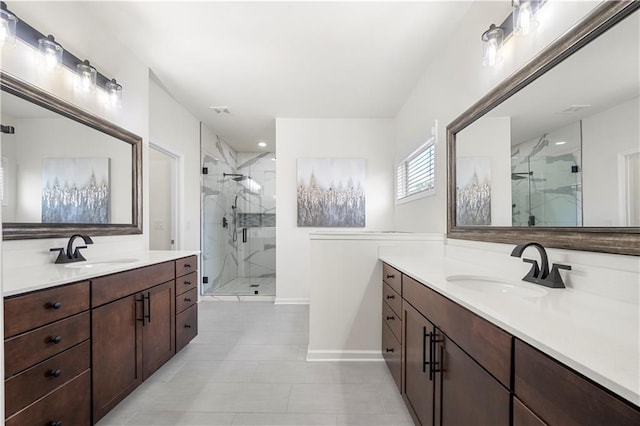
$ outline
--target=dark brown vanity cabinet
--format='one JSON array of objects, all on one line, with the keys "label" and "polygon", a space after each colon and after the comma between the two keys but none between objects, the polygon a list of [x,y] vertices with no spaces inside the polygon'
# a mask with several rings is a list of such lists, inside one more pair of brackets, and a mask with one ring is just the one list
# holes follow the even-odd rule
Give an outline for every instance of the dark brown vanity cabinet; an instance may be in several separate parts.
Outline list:
[{"label": "dark brown vanity cabinet", "polygon": [[[410,277],[402,273],[400,285],[402,299],[401,366],[387,362],[392,374],[399,369],[402,373],[402,394],[416,425],[511,425],[515,426],[616,425],[640,425],[640,408],[626,401],[479,316]],[[388,275],[400,275],[397,271],[388,265],[383,266],[383,297],[396,294],[386,280]],[[383,320],[383,355],[393,333]]]},{"label": "dark brown vanity cabinet", "polygon": [[90,338],[89,283],[87,281],[6,298],[4,302],[5,356],[5,424],[18,426],[55,424],[90,425]]},{"label": "dark brown vanity cabinet", "polygon": [[[484,344],[470,339],[466,352],[445,333],[450,331],[456,336],[458,329],[466,328],[465,320],[469,318],[462,307],[457,306],[409,277],[403,275],[404,307],[404,329],[405,399],[419,425],[509,425],[509,390],[495,378],[473,357],[476,353],[481,356],[486,349],[473,350],[474,346]],[[509,379],[510,357],[510,337],[506,335],[504,361]],[[489,324],[478,323],[475,328],[480,334],[491,333],[486,327],[494,327]],[[465,342],[466,332],[459,337]]]},{"label": "dark brown vanity cabinet", "polygon": [[514,426],[524,426],[540,424],[557,425],[640,425],[640,409],[634,407],[555,360],[516,338],[514,354],[515,372],[514,389],[516,400],[520,406],[514,409]]},{"label": "dark brown vanity cabinet", "polygon": [[175,262],[172,261],[97,278],[92,281],[92,337],[93,379],[93,416],[95,423],[114,407],[175,353],[174,315],[175,309]]}]

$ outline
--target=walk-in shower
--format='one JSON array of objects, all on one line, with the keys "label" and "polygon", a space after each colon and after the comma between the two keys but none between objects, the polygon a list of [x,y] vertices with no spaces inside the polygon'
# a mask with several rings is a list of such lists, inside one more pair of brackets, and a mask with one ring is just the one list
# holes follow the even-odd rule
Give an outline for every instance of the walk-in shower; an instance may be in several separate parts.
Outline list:
[{"label": "walk-in shower", "polygon": [[220,140],[213,147],[202,142],[203,177],[202,194],[202,225],[203,279],[202,294],[206,296],[275,296],[275,165],[272,153],[236,153]]}]

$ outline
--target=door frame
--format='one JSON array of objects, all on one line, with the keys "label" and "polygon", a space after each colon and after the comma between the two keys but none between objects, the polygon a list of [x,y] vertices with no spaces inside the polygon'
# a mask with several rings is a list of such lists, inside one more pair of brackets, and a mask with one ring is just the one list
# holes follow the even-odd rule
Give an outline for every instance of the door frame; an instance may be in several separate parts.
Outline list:
[{"label": "door frame", "polygon": [[[178,201],[182,198],[182,188],[184,165],[184,155],[176,152],[160,144],[149,141],[149,148],[154,150],[169,157],[171,162],[171,188],[172,192],[171,201],[171,208],[172,216],[171,231],[173,242],[171,250],[180,250],[183,245],[181,239],[181,233],[178,225],[182,216],[180,204]],[[149,185],[153,184],[150,181]]]}]

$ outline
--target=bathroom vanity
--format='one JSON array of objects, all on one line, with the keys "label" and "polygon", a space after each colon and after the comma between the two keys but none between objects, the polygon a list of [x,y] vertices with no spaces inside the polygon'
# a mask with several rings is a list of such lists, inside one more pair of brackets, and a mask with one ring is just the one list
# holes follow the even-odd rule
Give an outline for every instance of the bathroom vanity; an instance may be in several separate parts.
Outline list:
[{"label": "bathroom vanity", "polygon": [[5,369],[6,425],[42,424],[57,425],[93,425],[197,335],[197,256],[192,252],[150,251],[128,258],[58,265],[46,265],[34,268],[29,279],[15,271],[5,271]]},{"label": "bathroom vanity", "polygon": [[[640,408],[638,404],[638,357],[637,336],[634,344],[633,326],[627,325],[628,333],[618,331],[602,338],[603,325],[626,321],[634,305],[602,301],[599,308],[587,309],[588,297],[566,289],[537,289],[535,285],[489,281],[480,276],[454,274],[463,267],[447,260],[389,256],[382,267],[382,353],[416,425],[444,424],[538,425],[599,424],[631,425],[640,423]],[[610,310],[617,311],[612,320],[600,316]],[[492,286],[497,292],[485,289]]]}]

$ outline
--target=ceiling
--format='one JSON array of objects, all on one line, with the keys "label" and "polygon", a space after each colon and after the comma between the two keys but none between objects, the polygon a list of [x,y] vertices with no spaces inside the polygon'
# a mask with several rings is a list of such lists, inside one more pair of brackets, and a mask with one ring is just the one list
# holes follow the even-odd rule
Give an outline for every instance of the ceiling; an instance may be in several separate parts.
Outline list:
[{"label": "ceiling", "polygon": [[[85,4],[89,12],[104,21],[108,31],[118,38],[148,65],[163,87],[198,119],[240,152],[275,151],[275,118],[393,118],[419,79],[471,4],[467,1],[385,2],[128,2],[89,2]],[[231,114],[217,115],[211,106],[228,106]],[[268,147],[258,148],[257,141],[265,141]]]}]

